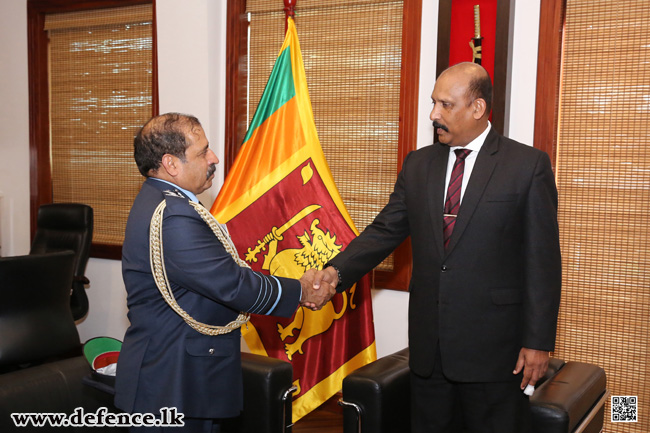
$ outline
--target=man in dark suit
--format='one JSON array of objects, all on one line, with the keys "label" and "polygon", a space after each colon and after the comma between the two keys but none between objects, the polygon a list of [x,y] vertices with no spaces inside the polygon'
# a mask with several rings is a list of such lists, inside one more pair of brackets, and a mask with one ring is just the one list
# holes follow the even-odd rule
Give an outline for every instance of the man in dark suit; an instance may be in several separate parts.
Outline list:
[{"label": "man in dark suit", "polygon": [[[197,195],[210,187],[218,159],[211,149],[201,125],[195,117],[171,113],[153,118],[142,127],[134,141],[135,159],[141,173],[147,178],[135,200],[128,219],[123,247],[123,277],[127,293],[130,325],[126,332],[117,367],[115,405],[126,412],[158,415],[161,408],[173,408],[184,415],[185,429],[170,427],[171,431],[218,432],[221,419],[239,415],[243,405],[239,326],[244,319],[243,312],[289,317],[300,304],[316,308],[322,306],[334,292],[333,287],[321,294],[312,290],[313,269],[299,280],[266,276],[240,265],[226,232],[198,202]],[[163,430],[155,426],[145,431]]]},{"label": "man in dark suit", "polygon": [[445,70],[437,80],[432,94],[433,108],[430,116],[440,142],[410,153],[405,160],[389,202],[372,223],[314,279],[316,288],[323,280],[343,290],[366,274],[410,235],[413,255],[413,271],[410,283],[409,318],[412,424],[413,432],[527,432],[530,427],[528,400],[523,391],[528,384],[534,385],[545,373],[554,344],[561,285],[561,264],[557,218],[557,192],[549,157],[543,152],[499,135],[489,123],[493,87],[485,69],[473,63],[462,63]]}]

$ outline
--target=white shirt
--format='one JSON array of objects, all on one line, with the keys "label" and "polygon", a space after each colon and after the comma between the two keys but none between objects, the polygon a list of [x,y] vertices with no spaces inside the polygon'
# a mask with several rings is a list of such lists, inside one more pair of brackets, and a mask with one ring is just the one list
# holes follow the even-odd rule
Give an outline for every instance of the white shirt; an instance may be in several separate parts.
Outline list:
[{"label": "white shirt", "polygon": [[456,154],[453,152],[457,149],[466,149],[471,151],[465,159],[465,165],[462,179],[460,200],[461,203],[474,166],[479,152],[482,147],[491,127],[491,123],[489,122],[485,131],[467,145],[463,147],[461,146],[449,147],[449,156],[445,184],[445,196],[442,203],[443,211],[446,198],[446,194],[454,164],[456,160]]}]

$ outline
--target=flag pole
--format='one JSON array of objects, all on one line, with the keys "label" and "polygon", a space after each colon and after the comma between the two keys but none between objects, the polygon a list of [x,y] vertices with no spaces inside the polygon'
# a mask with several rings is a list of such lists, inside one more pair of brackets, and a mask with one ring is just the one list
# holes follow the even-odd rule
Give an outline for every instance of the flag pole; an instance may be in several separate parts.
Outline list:
[{"label": "flag pole", "polygon": [[295,8],[297,1],[298,0],[284,0],[285,23],[285,35],[288,29],[288,21],[289,17],[294,18],[295,14]]}]

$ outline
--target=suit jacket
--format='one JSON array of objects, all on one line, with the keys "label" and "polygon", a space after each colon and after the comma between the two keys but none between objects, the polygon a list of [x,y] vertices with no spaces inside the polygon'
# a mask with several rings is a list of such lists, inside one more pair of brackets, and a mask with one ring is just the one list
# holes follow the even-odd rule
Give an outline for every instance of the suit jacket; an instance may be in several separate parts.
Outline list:
[{"label": "suit jacket", "polygon": [[479,153],[462,201],[447,251],[443,245],[443,208],[449,147],[437,143],[410,153],[405,160],[389,202],[372,223],[331,262],[341,272],[342,290],[348,287],[380,262],[410,234],[413,257],[413,270],[409,288],[409,340],[411,369],[418,375],[427,376],[431,373],[436,349],[440,344],[443,371],[450,380],[471,382],[510,381],[521,347],[550,351],[554,348],[561,284],[561,264],[557,218],[557,192],[550,160],[544,152],[503,137],[491,129]]},{"label": "suit jacket", "polygon": [[237,265],[180,190],[154,179],[147,179],[135,200],[127,222],[123,252],[122,267],[127,296],[129,327],[126,332],[117,368],[115,405],[126,412],[157,413],[161,407],[175,407],[188,418],[223,418],[238,415],[243,405],[239,330],[220,336],[206,336],[191,328],[165,302],[153,279],[149,256],[149,227],[153,212],[162,200],[167,200],[163,216],[163,241],[164,259],[170,285],[178,304],[196,320],[213,325],[224,325],[235,319],[240,311],[287,316],[294,314],[300,299],[301,288],[298,280],[269,277]]}]

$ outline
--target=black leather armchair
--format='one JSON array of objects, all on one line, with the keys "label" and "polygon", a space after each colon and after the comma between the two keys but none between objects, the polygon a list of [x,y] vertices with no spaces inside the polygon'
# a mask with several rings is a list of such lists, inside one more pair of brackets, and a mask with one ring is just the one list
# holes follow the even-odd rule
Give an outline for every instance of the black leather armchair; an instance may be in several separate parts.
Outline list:
[{"label": "black leather armchair", "polygon": [[[357,370],[343,380],[343,397],[339,403],[344,407],[344,433],[410,433],[410,385],[408,361],[409,355],[408,348],[382,358]],[[605,373],[603,369],[591,364],[576,362],[567,362],[557,359],[551,359],[548,371],[530,399],[536,433],[596,433],[602,430],[604,419],[604,406],[607,395]]]},{"label": "black leather armchair", "polygon": [[30,250],[30,254],[38,254],[57,251],[70,250],[75,253],[72,282],[69,300],[74,320],[78,320],[87,314],[89,306],[88,300],[85,290],[85,285],[90,283],[85,275],[85,271],[89,256],[93,232],[93,209],[89,206],[83,204],[69,203],[53,203],[39,206],[37,218],[37,229]]}]

